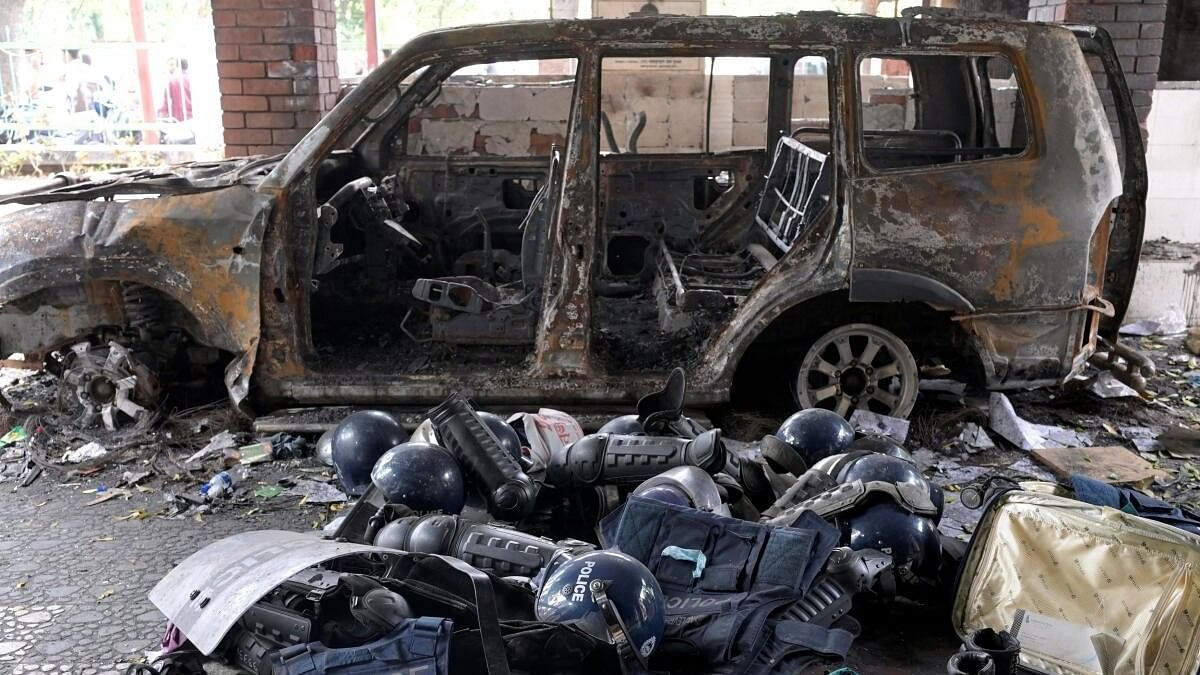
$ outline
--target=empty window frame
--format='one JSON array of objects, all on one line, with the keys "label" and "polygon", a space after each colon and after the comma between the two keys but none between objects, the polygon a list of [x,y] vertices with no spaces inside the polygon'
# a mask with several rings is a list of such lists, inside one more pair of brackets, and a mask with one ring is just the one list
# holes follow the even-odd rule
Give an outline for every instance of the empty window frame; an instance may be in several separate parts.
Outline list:
[{"label": "empty window frame", "polygon": [[865,162],[874,169],[890,169],[977,161],[1021,154],[1027,145],[1025,106],[1017,78],[1010,62],[999,55],[938,55],[868,56],[859,61],[859,97],[861,132],[860,142]]},{"label": "empty window frame", "polygon": [[683,153],[721,152],[733,150],[762,149],[766,147],[770,59],[763,57],[621,57],[603,58],[601,76],[601,150],[608,154]]},{"label": "empty window frame", "polygon": [[551,147],[565,148],[568,123],[575,82],[576,59],[542,59],[474,64],[458,69],[442,82],[436,96],[415,110],[408,120],[406,154],[420,156],[510,157],[549,157]]}]

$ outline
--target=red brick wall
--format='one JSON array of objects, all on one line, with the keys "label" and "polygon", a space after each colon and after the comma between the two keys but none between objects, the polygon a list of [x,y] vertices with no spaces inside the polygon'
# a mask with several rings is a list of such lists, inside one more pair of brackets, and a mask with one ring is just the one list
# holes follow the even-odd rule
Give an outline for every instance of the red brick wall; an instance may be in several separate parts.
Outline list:
[{"label": "red brick wall", "polygon": [[211,0],[212,5],[226,156],[284,153],[309,130],[334,104],[338,87],[336,72],[336,26],[332,0]]},{"label": "red brick wall", "polygon": [[[1161,51],[1167,0],[1030,0],[1029,19],[1035,21],[1051,21],[1099,25],[1110,33],[1131,91],[1131,96],[1145,134],[1145,124],[1151,105],[1151,94],[1156,85]],[[1092,64],[1110,119],[1114,119],[1111,94],[1107,90],[1104,77],[1097,64]]]}]

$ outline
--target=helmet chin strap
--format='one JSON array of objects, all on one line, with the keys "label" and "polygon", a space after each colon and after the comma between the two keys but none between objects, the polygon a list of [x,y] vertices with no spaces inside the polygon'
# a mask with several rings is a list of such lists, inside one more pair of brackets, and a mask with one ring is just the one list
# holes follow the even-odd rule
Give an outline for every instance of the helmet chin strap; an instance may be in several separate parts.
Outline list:
[{"label": "helmet chin strap", "polygon": [[607,627],[610,641],[615,647],[621,663],[623,675],[636,675],[646,672],[647,666],[647,659],[631,641],[623,620],[615,606],[607,595],[606,590],[612,580],[594,580],[589,583],[589,588],[595,603],[599,609]]}]

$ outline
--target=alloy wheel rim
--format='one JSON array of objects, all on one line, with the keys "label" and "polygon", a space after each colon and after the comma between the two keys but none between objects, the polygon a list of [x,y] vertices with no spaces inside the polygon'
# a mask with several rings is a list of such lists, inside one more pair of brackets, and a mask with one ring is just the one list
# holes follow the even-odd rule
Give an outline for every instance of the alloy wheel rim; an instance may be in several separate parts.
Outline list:
[{"label": "alloy wheel rim", "polygon": [[846,418],[858,408],[889,416],[904,417],[911,411],[917,395],[918,369],[910,350],[899,337],[883,328],[870,324],[847,324],[830,331],[816,340],[805,356],[796,377],[795,389],[798,401],[803,408],[819,407],[829,409]]}]

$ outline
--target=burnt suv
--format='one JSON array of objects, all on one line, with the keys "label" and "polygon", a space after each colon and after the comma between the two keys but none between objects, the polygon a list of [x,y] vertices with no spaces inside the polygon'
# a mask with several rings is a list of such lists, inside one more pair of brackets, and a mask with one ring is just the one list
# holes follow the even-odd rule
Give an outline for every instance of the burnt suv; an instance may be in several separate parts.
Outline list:
[{"label": "burnt suv", "polygon": [[66,176],[3,201],[28,205],[0,224],[0,349],[37,365],[54,355],[84,402],[109,417],[132,413],[163,384],[196,384],[221,371],[231,397],[264,405],[430,404],[458,388],[485,404],[581,406],[631,402],[677,364],[689,371],[689,403],[702,408],[770,392],[801,405],[904,415],[912,408],[921,374],[940,373],[996,389],[1062,384],[1093,360],[1136,384],[1150,366],[1115,340],[1133,283],[1142,235],[1146,178],[1142,138],[1112,41],[1099,29],[920,13],[895,19],[815,13],[752,18],[672,17],[526,22],[442,30],[416,38],[370,74],[287,154],[75,178]]}]

